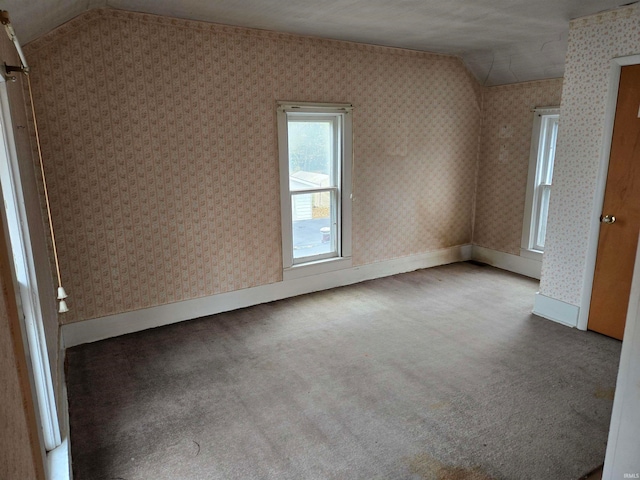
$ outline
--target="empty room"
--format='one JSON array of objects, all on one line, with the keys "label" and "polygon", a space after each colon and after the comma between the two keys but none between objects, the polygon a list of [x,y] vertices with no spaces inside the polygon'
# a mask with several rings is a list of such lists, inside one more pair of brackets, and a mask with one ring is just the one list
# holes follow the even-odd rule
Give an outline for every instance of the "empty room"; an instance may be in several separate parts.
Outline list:
[{"label": "empty room", "polygon": [[0,480],[316,479],[557,480],[640,478],[640,268],[636,260],[640,217],[640,5],[619,0],[424,0],[389,2],[378,0],[289,1],[5,0],[0,15],[0,180],[4,205],[0,238],[1,306]]}]

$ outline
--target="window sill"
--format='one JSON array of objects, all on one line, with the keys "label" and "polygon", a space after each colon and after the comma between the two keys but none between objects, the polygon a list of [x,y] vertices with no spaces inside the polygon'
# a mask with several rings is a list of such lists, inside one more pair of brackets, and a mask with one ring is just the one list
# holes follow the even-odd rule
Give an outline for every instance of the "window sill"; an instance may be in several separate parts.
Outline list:
[{"label": "window sill", "polygon": [[543,257],[543,252],[538,250],[529,249],[521,248],[520,251],[520,256],[526,258],[527,258],[541,262]]},{"label": "window sill", "polygon": [[292,280],[313,275],[316,275],[352,267],[352,257],[339,257],[292,266],[292,267],[283,269],[283,280]]}]

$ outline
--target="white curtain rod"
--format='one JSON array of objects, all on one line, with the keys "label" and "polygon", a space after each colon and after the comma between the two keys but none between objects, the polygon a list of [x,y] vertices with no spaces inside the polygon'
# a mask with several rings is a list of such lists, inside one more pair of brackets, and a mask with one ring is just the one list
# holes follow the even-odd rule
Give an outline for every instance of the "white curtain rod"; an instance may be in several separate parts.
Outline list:
[{"label": "white curtain rod", "polygon": [[4,26],[8,36],[14,45],[18,54],[21,63],[21,67],[7,67],[7,71],[8,73],[19,70],[26,74],[29,72],[29,67],[19,42],[12,25],[10,21],[8,12],[4,10],[0,10],[0,22]]}]

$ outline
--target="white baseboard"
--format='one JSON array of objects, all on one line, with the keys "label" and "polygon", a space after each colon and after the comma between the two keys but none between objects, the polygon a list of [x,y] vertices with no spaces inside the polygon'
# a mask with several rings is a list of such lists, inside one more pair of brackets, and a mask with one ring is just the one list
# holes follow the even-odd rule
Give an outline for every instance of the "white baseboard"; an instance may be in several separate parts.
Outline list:
[{"label": "white baseboard", "polygon": [[485,263],[498,268],[516,273],[536,279],[540,279],[542,262],[534,259],[510,254],[475,245],[472,248],[472,258],[477,261]]},{"label": "white baseboard", "polygon": [[[501,269],[509,271],[540,280],[542,262],[533,256],[519,256],[505,253],[475,245],[472,248],[472,258],[477,261],[485,263]],[[534,301],[533,313],[544,318],[572,327],[576,327],[578,323],[578,319],[580,308],[576,306],[536,293]]]},{"label": "white baseboard", "polygon": [[577,306],[563,302],[559,300],[536,293],[534,303],[533,313],[544,318],[572,327],[577,327],[579,312],[580,308]]},{"label": "white baseboard", "polygon": [[472,258],[472,245],[461,245],[424,253],[345,269],[226,293],[164,305],[63,325],[62,332],[65,348],[161,326],[290,297],[313,292],[356,283],[363,281],[440,265],[469,260]]},{"label": "white baseboard", "polygon": [[69,439],[67,437],[62,440],[62,444],[47,453],[47,480],[71,480],[70,467],[70,456]]}]

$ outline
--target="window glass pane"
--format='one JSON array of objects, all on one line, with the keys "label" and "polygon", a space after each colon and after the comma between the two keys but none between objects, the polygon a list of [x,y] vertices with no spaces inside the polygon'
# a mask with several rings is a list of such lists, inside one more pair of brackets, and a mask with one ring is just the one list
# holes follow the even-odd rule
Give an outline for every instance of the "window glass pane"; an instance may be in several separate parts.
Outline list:
[{"label": "window glass pane", "polygon": [[321,192],[305,194],[292,194],[293,259],[321,255],[329,257],[337,255],[337,239],[334,191]]},{"label": "window glass pane", "polygon": [[290,190],[300,190],[334,186],[333,178],[333,121],[329,120],[288,120],[288,138]]},{"label": "window glass pane", "polygon": [[541,196],[538,222],[536,236],[536,247],[539,249],[543,249],[545,241],[547,220],[548,218],[548,212],[550,195],[550,191],[551,191],[549,186],[541,186]]},{"label": "window glass pane", "polygon": [[544,156],[544,160],[542,168],[540,183],[547,184],[552,184],[552,175],[557,141],[558,121],[558,116],[554,117],[546,117],[544,122],[546,133],[546,142]]}]

